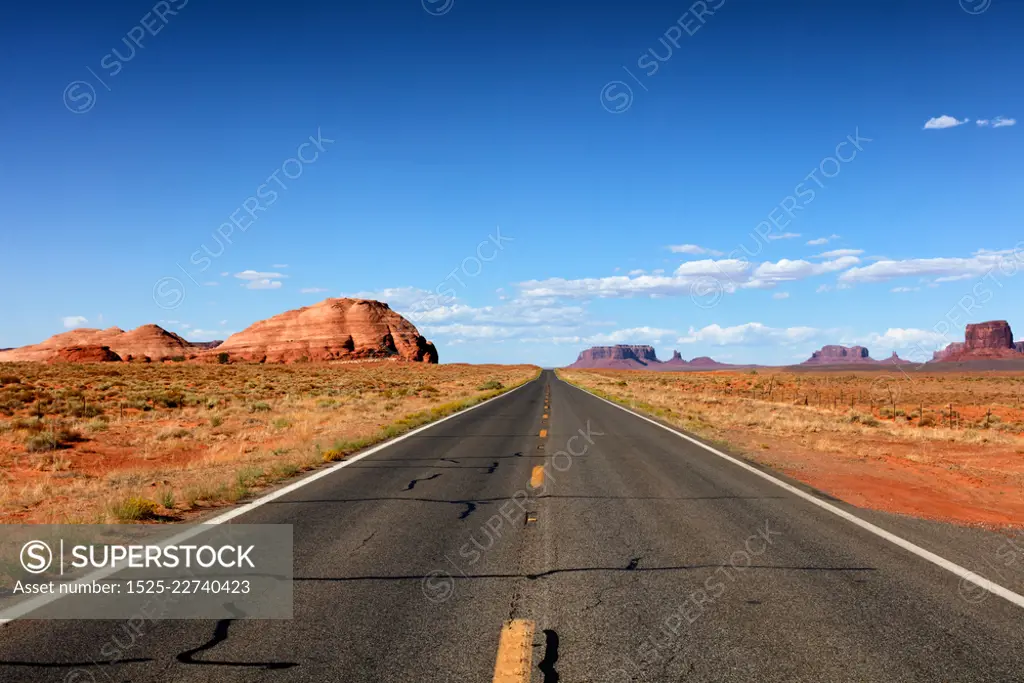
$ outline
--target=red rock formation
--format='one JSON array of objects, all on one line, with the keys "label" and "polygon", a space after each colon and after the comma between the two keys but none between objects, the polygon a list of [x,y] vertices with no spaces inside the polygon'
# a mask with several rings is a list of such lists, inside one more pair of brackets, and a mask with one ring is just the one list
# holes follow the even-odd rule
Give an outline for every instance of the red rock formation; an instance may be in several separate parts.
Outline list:
[{"label": "red rock formation", "polygon": [[887,365],[894,364],[908,364],[912,362],[901,358],[894,352],[886,360],[876,360],[870,357],[869,351],[866,347],[856,346],[847,347],[839,345],[825,345],[818,351],[813,352],[811,357],[799,365],[805,366],[810,365],[836,365],[859,364]]},{"label": "red rock formation", "polygon": [[990,321],[981,323],[966,325],[965,341],[952,343],[942,350],[935,353],[933,360],[943,362],[983,359],[1021,358],[1021,347],[1014,342],[1011,328],[1006,321]]},{"label": "red rock formation", "polygon": [[813,364],[840,364],[862,362],[874,362],[870,357],[868,349],[864,347],[858,346],[847,347],[838,345],[826,345],[817,351],[813,352],[811,357],[803,363],[804,365]]},{"label": "red rock formation", "polygon": [[108,347],[121,358],[127,360],[149,358],[156,360],[193,356],[197,350],[184,339],[155,325],[144,325],[129,332],[113,327],[103,330],[87,328],[77,329],[54,336],[39,344],[14,349],[0,353],[0,361],[48,361],[57,357],[58,350],[79,347]]},{"label": "red rock formation", "polygon": [[598,346],[582,351],[570,368],[606,368],[629,369],[642,369],[653,363],[660,364],[653,347],[646,345],[616,345],[614,346]]},{"label": "red rock formation", "polygon": [[121,362],[121,357],[107,346],[78,346],[60,348],[55,351],[53,356],[49,358],[48,363],[59,363],[63,362],[76,363],[107,362]]},{"label": "red rock formation", "polygon": [[200,354],[202,360],[215,362],[220,354],[227,353],[231,361],[280,362],[343,360],[391,357],[409,361],[438,363],[438,356],[434,345],[423,337],[414,326],[385,303],[370,300],[339,298],[325,300],[312,306],[289,311],[259,322],[230,337],[217,347]]},{"label": "red rock formation", "polygon": [[681,354],[677,351],[673,351],[673,355],[672,358],[664,363],[664,366],[669,367],[667,366],[679,367],[681,368],[690,365],[687,361],[682,358]]},{"label": "red rock formation", "polygon": [[747,368],[756,366],[739,366],[720,363],[708,357],[700,357],[687,362],[678,351],[673,351],[673,356],[669,361],[663,362],[658,360],[654,348],[646,345],[617,345],[608,347],[595,347],[582,351],[577,360],[568,368],[579,369],[625,369],[663,371],[709,370]]}]

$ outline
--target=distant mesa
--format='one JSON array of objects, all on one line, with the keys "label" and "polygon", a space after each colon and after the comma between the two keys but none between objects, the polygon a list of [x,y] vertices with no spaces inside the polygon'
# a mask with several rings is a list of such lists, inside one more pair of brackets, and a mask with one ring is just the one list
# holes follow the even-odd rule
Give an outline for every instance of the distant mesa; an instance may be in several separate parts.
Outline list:
[{"label": "distant mesa", "polygon": [[1012,331],[1007,321],[999,320],[966,325],[965,342],[953,342],[943,349],[933,354],[933,362],[951,362],[975,360],[1024,360],[1024,342],[1014,342]]},{"label": "distant mesa", "polygon": [[377,358],[431,363],[439,362],[436,347],[421,335],[413,325],[382,302],[358,299],[328,299],[315,305],[286,312],[257,323],[223,341],[192,343],[156,325],[144,325],[128,332],[114,327],[105,330],[82,328],[56,335],[39,344],[12,349],[0,352],[0,362],[34,361],[39,362],[148,362],[194,360],[209,362],[238,361],[284,363],[306,361],[353,360]]},{"label": "distant mesa", "polygon": [[671,360],[663,362],[658,359],[654,347],[647,345],[617,345],[613,346],[595,346],[581,352],[575,362],[567,367],[573,369],[622,369],[664,371],[706,370],[738,368],[751,366],[739,366],[720,363],[708,357],[696,358],[689,362],[683,359],[679,351],[674,351]]},{"label": "distant mesa", "polygon": [[307,361],[354,360],[379,358],[431,363],[439,362],[436,347],[424,338],[412,324],[384,303],[371,300],[344,298],[330,298],[314,305],[285,312],[257,323],[225,340],[222,344],[201,354],[201,360],[220,360],[225,353],[230,361],[285,363]]},{"label": "distant mesa", "polygon": [[900,358],[894,351],[889,358],[882,360],[877,360],[870,357],[869,349],[862,346],[825,345],[819,350],[812,353],[811,357],[799,365],[806,366],[843,365],[854,364],[868,365],[888,364],[908,364],[912,362]]}]

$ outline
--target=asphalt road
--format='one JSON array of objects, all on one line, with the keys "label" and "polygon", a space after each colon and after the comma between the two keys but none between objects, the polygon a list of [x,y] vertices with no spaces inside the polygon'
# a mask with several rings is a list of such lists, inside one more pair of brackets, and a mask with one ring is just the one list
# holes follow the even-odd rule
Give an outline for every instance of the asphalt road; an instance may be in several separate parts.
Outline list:
[{"label": "asphalt road", "polygon": [[[0,681],[153,682],[301,681],[468,682],[515,679],[494,676],[503,624],[527,624],[527,657],[533,683],[609,681],[1024,681],[1024,610],[997,596],[966,591],[958,577],[670,433],[543,373],[539,380],[369,456],[238,518],[237,522],[294,524],[295,618],[289,621],[170,621],[147,623],[137,635],[119,621],[59,622],[19,620],[0,630]],[[1000,535],[846,509],[950,559],[984,570],[987,555],[999,554],[1000,576],[982,572],[1015,592],[1024,586]]]}]

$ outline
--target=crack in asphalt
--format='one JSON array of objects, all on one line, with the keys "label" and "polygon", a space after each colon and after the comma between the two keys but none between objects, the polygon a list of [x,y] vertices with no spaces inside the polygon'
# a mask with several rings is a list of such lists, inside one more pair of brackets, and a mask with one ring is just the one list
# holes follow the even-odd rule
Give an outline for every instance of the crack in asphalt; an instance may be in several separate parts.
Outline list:
[{"label": "crack in asphalt", "polygon": [[356,547],[352,552],[353,553],[357,552],[363,548],[376,534],[376,530],[375,530]]},{"label": "crack in asphalt", "polygon": [[422,479],[414,479],[410,481],[405,490],[408,491],[413,490],[415,486],[418,482],[432,480],[442,476],[441,473],[436,473]]},{"label": "crack in asphalt", "polygon": [[[212,638],[205,643],[197,647],[178,654],[176,658],[179,663],[195,665],[248,667],[261,668],[265,670],[277,670],[286,669],[298,666],[298,662],[244,662],[195,660],[194,655],[214,648],[218,645],[228,640],[230,627],[236,618],[218,620]],[[245,616],[243,612],[229,602],[226,606],[229,612],[239,617]]]}]

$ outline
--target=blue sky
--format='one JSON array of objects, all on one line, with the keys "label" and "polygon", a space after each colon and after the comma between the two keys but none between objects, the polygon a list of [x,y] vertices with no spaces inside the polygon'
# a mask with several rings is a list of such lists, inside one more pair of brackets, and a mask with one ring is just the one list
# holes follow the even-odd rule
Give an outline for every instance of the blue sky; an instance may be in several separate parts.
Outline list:
[{"label": "blue sky", "polygon": [[1024,330],[1016,305],[1024,291],[1021,137],[1024,4],[1002,0],[890,2],[708,0],[694,3],[507,3],[457,0],[255,3],[168,0],[163,2],[43,3],[11,9],[0,31],[8,67],[0,106],[3,252],[0,347],[33,343],[74,326],[129,328],[154,321],[195,341],[222,337],[276,313],[347,293],[381,298],[408,315],[438,347],[442,361],[567,363],[590,344],[638,343],[736,362],[790,363],[825,343],[863,343],[879,358],[895,349],[914,358],[960,338],[964,323],[1001,318]]}]

